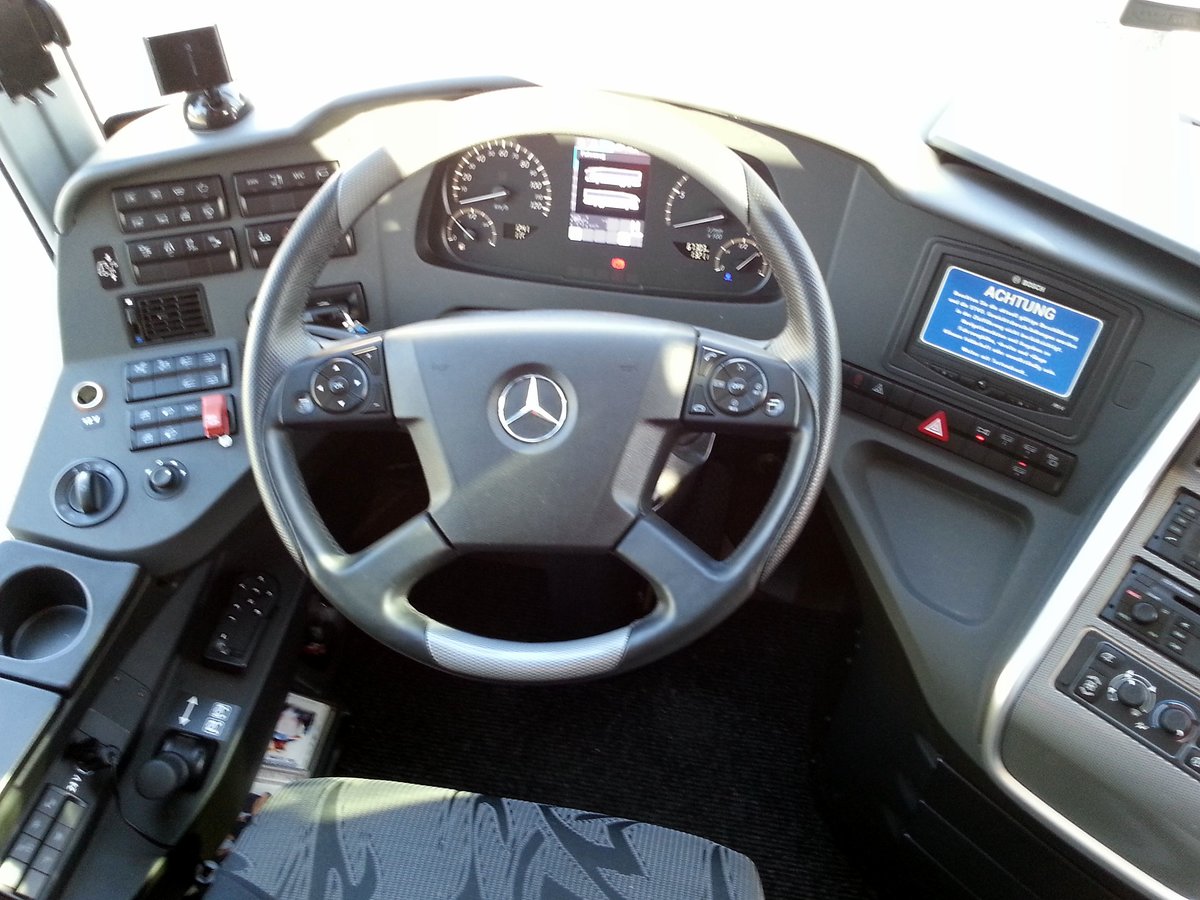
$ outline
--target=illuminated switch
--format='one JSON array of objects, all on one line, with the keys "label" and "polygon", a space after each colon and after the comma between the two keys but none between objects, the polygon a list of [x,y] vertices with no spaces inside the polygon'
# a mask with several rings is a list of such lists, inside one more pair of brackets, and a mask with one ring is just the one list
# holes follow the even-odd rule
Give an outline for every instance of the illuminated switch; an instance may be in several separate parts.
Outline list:
[{"label": "illuminated switch", "polygon": [[945,411],[939,410],[917,426],[918,433],[926,437],[945,443],[950,441],[950,431]]}]

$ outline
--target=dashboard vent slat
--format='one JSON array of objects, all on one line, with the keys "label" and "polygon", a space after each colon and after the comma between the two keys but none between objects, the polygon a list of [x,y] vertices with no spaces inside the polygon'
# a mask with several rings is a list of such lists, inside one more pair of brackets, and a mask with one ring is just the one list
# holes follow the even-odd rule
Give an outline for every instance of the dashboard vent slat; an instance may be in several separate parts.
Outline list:
[{"label": "dashboard vent slat", "polygon": [[195,337],[213,335],[208,307],[201,287],[197,286],[166,292],[136,295],[123,298],[124,315],[131,342],[136,346]]}]

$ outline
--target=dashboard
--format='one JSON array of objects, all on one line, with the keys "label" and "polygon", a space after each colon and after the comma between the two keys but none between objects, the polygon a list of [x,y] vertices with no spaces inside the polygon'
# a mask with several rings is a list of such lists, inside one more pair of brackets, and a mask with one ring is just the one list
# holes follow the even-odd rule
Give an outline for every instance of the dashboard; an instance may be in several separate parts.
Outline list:
[{"label": "dashboard", "polygon": [[[724,143],[763,176],[805,233],[830,288],[843,355],[843,412],[825,493],[839,533],[861,570],[866,650],[881,660],[842,703],[855,735],[837,746],[846,770],[916,783],[917,806],[970,834],[970,820],[1008,829],[1016,844],[1051,845],[1109,886],[1159,897],[1199,896],[1200,676],[1191,648],[1200,624],[1200,573],[1192,511],[1200,508],[1194,429],[1200,416],[1200,283],[1192,263],[961,160],[928,153],[922,192],[887,165],[783,128],[681,107],[677,112]],[[243,348],[257,292],[292,223],[325,180],[371,151],[382,133],[420,142],[421,113],[476,90],[441,86],[350,99],[287,124],[249,122],[197,144],[171,109],[132,122],[70,181],[59,202],[58,286],[64,367],[8,526],[17,537],[50,553],[143,570],[165,584],[220,551],[258,506],[240,426]],[[465,148],[392,189],[342,237],[317,281],[306,318],[329,335],[366,333],[470,310],[563,308],[638,313],[765,341],[785,319],[779,290],[751,234],[692,176],[631,147],[574,135],[519,135]],[[905,838],[931,856],[944,852],[910,807],[898,815]],[[4,670],[51,699],[64,685]],[[871,779],[845,779],[873,805]],[[123,584],[129,571],[78,575]],[[950,803],[946,783],[972,782]],[[936,780],[948,767],[969,775]],[[885,767],[880,746],[898,750]]]}]

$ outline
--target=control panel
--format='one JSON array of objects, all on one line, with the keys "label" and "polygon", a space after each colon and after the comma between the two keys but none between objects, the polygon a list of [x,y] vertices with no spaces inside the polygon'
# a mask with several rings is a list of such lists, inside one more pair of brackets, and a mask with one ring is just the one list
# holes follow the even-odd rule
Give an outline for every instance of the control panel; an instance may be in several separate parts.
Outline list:
[{"label": "control panel", "polygon": [[1195,576],[1200,577],[1200,499],[1187,492],[1180,492],[1171,509],[1160,523],[1145,547]]},{"label": "control panel", "polygon": [[1200,675],[1200,595],[1146,564],[1135,564],[1101,614],[1107,620],[1173,659],[1186,668]]},{"label": "control panel", "polygon": [[795,423],[799,405],[794,377],[786,365],[778,360],[748,355],[704,340],[699,348],[694,365],[684,419],[706,429],[734,425],[754,427],[791,427]]},{"label": "control panel", "polygon": [[285,166],[236,174],[233,179],[240,212],[246,217],[299,212],[315,194],[321,185],[331,177],[337,168],[337,161],[321,161],[313,163]]},{"label": "control panel", "polygon": [[1057,688],[1194,777],[1200,778],[1200,748],[1197,744],[1200,698],[1133,657],[1092,631],[1085,638],[1057,679]]},{"label": "control panel", "polygon": [[21,828],[0,863],[0,889],[5,895],[31,900],[49,896],[53,885],[60,876],[73,849],[79,843],[92,798],[84,799],[80,794],[81,778],[68,783],[74,794],[56,785],[47,785],[35,806],[22,823]]},{"label": "control panel", "polygon": [[[249,249],[252,268],[267,268],[293,225],[296,219],[285,219],[276,221],[261,222],[244,229],[246,242]],[[332,253],[332,257],[344,257],[353,255],[356,251],[353,230],[347,230]]]},{"label": "control panel", "polygon": [[377,337],[362,341],[348,342],[337,347],[338,352],[335,356],[306,365],[296,366],[286,375],[283,388],[285,400],[281,414],[284,423],[292,427],[327,426],[336,421],[345,426],[374,427],[389,412],[386,375],[381,341]]},{"label": "control panel", "polygon": [[205,649],[204,659],[215,666],[238,671],[246,669],[274,610],[280,585],[272,576],[263,574],[246,574],[238,580]]},{"label": "control panel", "polygon": [[231,385],[231,369],[228,350],[216,350],[170,355],[127,363],[124,368],[126,401],[140,401],[199,391],[223,388]]},{"label": "control panel", "polygon": [[159,229],[191,226],[228,219],[229,213],[222,179],[215,174],[165,183],[150,184],[117,188],[111,193],[121,231],[128,233],[137,233]]},{"label": "control panel", "polygon": [[134,279],[138,284],[146,285],[169,281],[203,277],[237,271],[241,266],[233,231],[228,228],[175,234],[165,237],[144,238],[127,244],[127,250],[132,263]]},{"label": "control panel", "polygon": [[843,407],[900,430],[1031,487],[1053,495],[1059,494],[1075,466],[1076,458],[1069,453],[999,424],[948,404],[850,364],[843,364]]}]

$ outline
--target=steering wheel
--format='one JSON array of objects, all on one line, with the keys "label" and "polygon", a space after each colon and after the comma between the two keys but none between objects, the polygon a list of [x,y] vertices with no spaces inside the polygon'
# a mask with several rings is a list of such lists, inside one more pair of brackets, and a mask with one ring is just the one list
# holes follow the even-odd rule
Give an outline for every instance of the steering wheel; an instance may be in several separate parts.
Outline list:
[{"label": "steering wheel", "polygon": [[[621,672],[656,659],[698,637],[729,615],[788,552],[814,505],[829,463],[840,392],[840,359],[832,309],[817,265],[801,233],[771,190],[741,159],[669,105],[615,95],[514,87],[429,107],[430,122],[333,176],[304,209],[272,262],[257,301],[244,355],[244,426],[253,472],[266,509],[285,546],[335,608],[376,639],[425,664],[462,675],[497,681],[568,681]],[[751,229],[778,282],[786,305],[786,325],[765,344],[649,317],[566,310],[477,313],[407,325],[321,349],[302,328],[302,313],[313,284],[346,230],[382,196],[410,175],[469,146],[500,137],[530,134],[589,135],[635,146],[690,173]],[[533,644],[479,636],[434,621],[411,606],[408,593],[421,578],[465,552],[518,549],[610,552],[643,575],[657,600],[649,614],[614,631],[574,640]],[[289,430],[387,424],[409,431],[430,488],[429,508],[358,553],[345,553],[323,523],[301,478]],[[648,509],[650,489],[677,437],[685,430],[785,435],[789,446],[776,487],[755,524],[733,553],[717,562]]]}]

